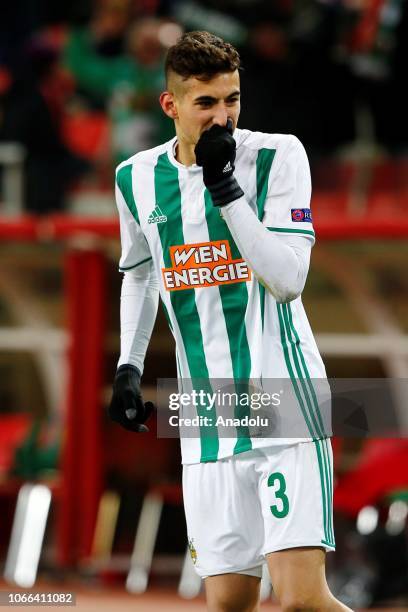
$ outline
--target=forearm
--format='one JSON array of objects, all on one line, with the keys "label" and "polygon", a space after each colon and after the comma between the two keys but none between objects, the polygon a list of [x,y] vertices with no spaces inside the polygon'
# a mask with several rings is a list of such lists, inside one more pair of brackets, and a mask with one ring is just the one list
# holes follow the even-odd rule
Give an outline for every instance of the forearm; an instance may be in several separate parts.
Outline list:
[{"label": "forearm", "polygon": [[259,220],[244,196],[222,208],[222,214],[237,245],[241,254],[257,278],[275,298],[279,302],[289,302],[300,295],[304,287],[309,267],[311,244],[308,238],[299,236],[292,238],[288,236],[282,237],[270,232]]},{"label": "forearm", "polygon": [[158,284],[151,261],[125,273],[122,281],[120,314],[121,326],[121,336],[120,340],[121,350],[118,366],[125,364],[133,364],[143,374],[143,366],[148,344],[150,340],[157,313],[159,296]]}]

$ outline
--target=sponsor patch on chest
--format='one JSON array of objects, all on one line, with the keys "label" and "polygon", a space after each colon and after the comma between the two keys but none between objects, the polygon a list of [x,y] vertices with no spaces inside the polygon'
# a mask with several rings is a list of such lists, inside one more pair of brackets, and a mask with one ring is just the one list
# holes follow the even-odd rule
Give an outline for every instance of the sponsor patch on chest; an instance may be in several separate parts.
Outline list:
[{"label": "sponsor patch on chest", "polygon": [[243,259],[233,259],[228,240],[170,246],[171,267],[162,269],[164,285],[167,291],[171,291],[244,282],[251,280],[251,271]]}]

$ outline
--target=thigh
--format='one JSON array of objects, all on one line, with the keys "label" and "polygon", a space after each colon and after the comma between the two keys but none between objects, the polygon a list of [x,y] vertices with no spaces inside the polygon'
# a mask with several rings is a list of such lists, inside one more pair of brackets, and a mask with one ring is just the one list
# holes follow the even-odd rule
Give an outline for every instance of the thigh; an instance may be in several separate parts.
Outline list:
[{"label": "thigh", "polygon": [[302,601],[307,602],[319,600],[323,600],[330,595],[325,576],[325,557],[326,553],[323,548],[308,548],[304,547],[278,551],[267,555],[268,567],[274,591],[281,604],[287,601]]},{"label": "thigh", "polygon": [[335,550],[332,517],[332,453],[329,439],[320,441],[301,443],[275,449],[265,449],[264,458],[258,469],[260,474],[259,483],[259,494],[261,499],[265,533],[264,554],[297,547],[319,547],[329,550]]},{"label": "thigh", "polygon": [[262,513],[258,497],[256,480],[250,477],[252,472],[248,470],[248,478],[241,477],[243,470],[238,468],[235,458],[226,458],[213,463],[187,465],[183,466],[183,493],[189,545],[196,571],[202,577],[231,573],[257,568],[260,577],[263,559],[262,552],[264,537]]},{"label": "thigh", "polygon": [[210,576],[205,579],[205,585],[207,604],[208,612],[257,612],[259,609],[259,600],[260,578],[241,574],[232,573],[215,576]]}]

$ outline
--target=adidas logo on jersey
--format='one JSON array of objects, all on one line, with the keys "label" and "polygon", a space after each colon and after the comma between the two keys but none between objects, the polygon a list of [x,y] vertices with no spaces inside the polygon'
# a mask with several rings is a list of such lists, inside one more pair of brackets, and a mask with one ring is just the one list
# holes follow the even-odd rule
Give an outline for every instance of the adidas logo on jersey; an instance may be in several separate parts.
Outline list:
[{"label": "adidas logo on jersey", "polygon": [[163,214],[159,206],[157,204],[156,206],[148,218],[148,224],[157,223],[157,224],[167,222],[167,216]]},{"label": "adidas logo on jersey", "polygon": [[225,173],[230,172],[232,169],[230,161],[228,161],[228,162],[224,168],[222,172]]}]

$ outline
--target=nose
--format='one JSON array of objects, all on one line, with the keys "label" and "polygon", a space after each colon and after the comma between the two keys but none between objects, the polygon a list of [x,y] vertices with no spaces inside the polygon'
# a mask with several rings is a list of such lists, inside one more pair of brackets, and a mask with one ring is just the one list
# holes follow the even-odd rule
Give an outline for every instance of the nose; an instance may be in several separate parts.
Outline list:
[{"label": "nose", "polygon": [[212,124],[214,125],[216,124],[222,126],[226,126],[228,118],[228,110],[224,105],[220,105],[215,109],[215,113],[212,120]]}]

